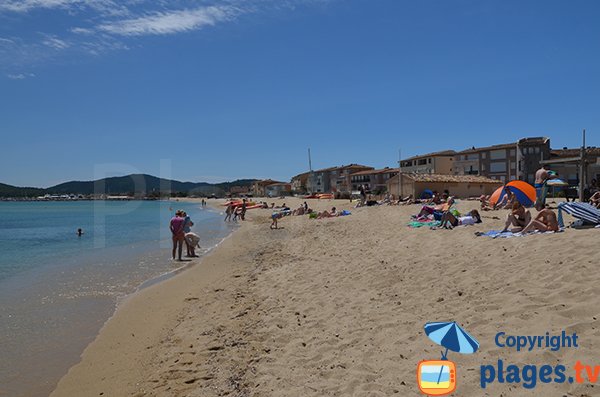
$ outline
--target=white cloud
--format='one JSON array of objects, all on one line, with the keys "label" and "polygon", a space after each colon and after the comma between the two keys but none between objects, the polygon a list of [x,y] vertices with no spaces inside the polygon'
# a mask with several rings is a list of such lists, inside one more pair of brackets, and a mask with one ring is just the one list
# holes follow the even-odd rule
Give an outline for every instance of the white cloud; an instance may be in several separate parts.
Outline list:
[{"label": "white cloud", "polygon": [[55,37],[47,37],[42,43],[47,46],[53,48],[57,50],[62,50],[67,48],[71,46],[70,45],[69,43],[63,40],[59,39]]},{"label": "white cloud", "polygon": [[99,30],[112,34],[127,36],[154,35],[160,35],[177,33],[200,29],[206,26],[211,26],[217,23],[234,19],[241,11],[240,9],[228,6],[209,6],[196,9],[159,12],[136,18],[104,23],[98,26]]},{"label": "white cloud", "polygon": [[35,74],[31,73],[19,73],[17,74],[9,74],[6,76],[10,79],[17,80],[22,80],[27,78],[31,78],[35,77]]},{"label": "white cloud", "polygon": [[127,9],[124,5],[116,3],[112,0],[0,0],[0,11],[4,11],[22,13],[29,12],[36,9],[63,9],[70,10],[90,8],[99,11],[107,15],[123,15],[127,13]]}]

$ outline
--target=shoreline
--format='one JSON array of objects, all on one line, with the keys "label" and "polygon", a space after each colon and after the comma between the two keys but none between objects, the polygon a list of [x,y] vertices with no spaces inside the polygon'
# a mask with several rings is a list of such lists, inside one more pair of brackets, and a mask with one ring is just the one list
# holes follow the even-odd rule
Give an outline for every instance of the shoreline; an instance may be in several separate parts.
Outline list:
[{"label": "shoreline", "polygon": [[[222,239],[207,252],[200,257],[193,259],[177,268],[145,281],[131,293],[116,301],[112,315],[105,321],[92,342],[87,345],[80,356],[80,361],[69,368],[66,374],[59,380],[50,396],[93,395],[98,395],[103,392],[95,394],[87,394],[90,389],[84,387],[85,393],[79,391],[72,393],[72,388],[77,389],[83,380],[78,373],[79,369],[87,373],[86,360],[96,360],[99,349],[105,349],[107,342],[112,348],[116,347],[110,343],[115,333],[120,334],[122,323],[130,324],[131,318],[140,319],[139,314],[132,314],[144,305],[144,300],[150,297],[164,296],[165,291],[175,292],[177,288],[169,287],[170,283],[178,284],[177,278],[182,278],[199,267],[212,256],[217,254],[220,249],[240,231],[240,226]],[[135,339],[137,330],[138,339],[149,338],[147,330],[142,327],[134,327],[134,332],[131,332],[131,337]],[[207,276],[212,281],[222,273],[211,268],[205,271],[197,270],[203,276]],[[144,320],[135,323],[156,324],[149,320],[151,312],[145,312],[143,316]],[[218,202],[212,202],[208,206],[210,211],[220,213]],[[200,204],[201,199],[185,199],[180,201],[190,203]],[[165,325],[174,319],[169,316],[169,321],[164,321]],[[176,293],[181,297],[181,290]],[[154,331],[154,327],[149,327]],[[193,275],[197,277],[201,275]]]}]

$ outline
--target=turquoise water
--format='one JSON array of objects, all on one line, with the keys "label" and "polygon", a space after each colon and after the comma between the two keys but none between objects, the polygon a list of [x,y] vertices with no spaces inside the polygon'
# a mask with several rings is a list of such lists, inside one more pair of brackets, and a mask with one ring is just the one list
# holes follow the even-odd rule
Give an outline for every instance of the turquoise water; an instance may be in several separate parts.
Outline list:
[{"label": "turquoise water", "polygon": [[[0,345],[3,349],[0,364],[0,395],[21,396],[47,396],[70,366],[76,363],[84,347],[92,341],[101,326],[112,314],[119,299],[133,292],[144,283],[173,272],[186,263],[170,261],[171,236],[167,224],[176,209],[185,209],[195,223],[193,230],[202,237],[200,255],[215,246],[230,233],[234,226],[224,223],[220,214],[202,208],[197,204],[168,201],[130,201],[124,202],[79,201],[75,202],[0,202]],[[76,231],[83,228],[84,234],[78,238]]]}]

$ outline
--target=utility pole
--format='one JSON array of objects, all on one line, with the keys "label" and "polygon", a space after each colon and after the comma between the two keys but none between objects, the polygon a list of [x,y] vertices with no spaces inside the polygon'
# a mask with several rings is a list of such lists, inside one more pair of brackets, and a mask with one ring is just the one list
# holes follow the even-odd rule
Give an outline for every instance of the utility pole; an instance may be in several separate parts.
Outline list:
[{"label": "utility pole", "polygon": [[311,194],[313,193],[314,183],[314,176],[312,168],[311,153],[310,148],[308,148],[308,157],[309,169],[309,173],[307,187],[308,193]]},{"label": "utility pole", "polygon": [[401,148],[399,148],[398,168],[398,199],[399,201],[402,197],[402,193],[401,166]]},{"label": "utility pole", "polygon": [[586,149],[585,145],[586,145],[585,139],[586,137],[585,129],[583,129],[582,144],[580,151],[580,159],[579,182],[579,199],[583,204],[585,197],[584,198],[585,179],[586,167],[585,163],[586,163],[585,157]]}]

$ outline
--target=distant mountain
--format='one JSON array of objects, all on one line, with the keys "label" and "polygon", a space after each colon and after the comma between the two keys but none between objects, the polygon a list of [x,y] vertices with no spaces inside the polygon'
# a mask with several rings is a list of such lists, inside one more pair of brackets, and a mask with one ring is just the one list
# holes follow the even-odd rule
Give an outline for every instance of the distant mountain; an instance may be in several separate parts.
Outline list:
[{"label": "distant mountain", "polygon": [[0,184],[0,197],[29,197],[47,194],[78,194],[87,195],[98,194],[119,195],[123,194],[144,195],[154,195],[176,193],[183,193],[189,195],[214,195],[223,196],[231,186],[250,186],[256,179],[248,179],[212,184],[205,182],[183,182],[175,180],[166,179],[144,174],[133,174],[125,176],[105,178],[93,181],[70,181],[46,189],[30,188],[24,188]]},{"label": "distant mountain", "polygon": [[32,197],[37,196],[43,193],[43,189],[30,187],[18,187],[0,183],[0,197]]}]

